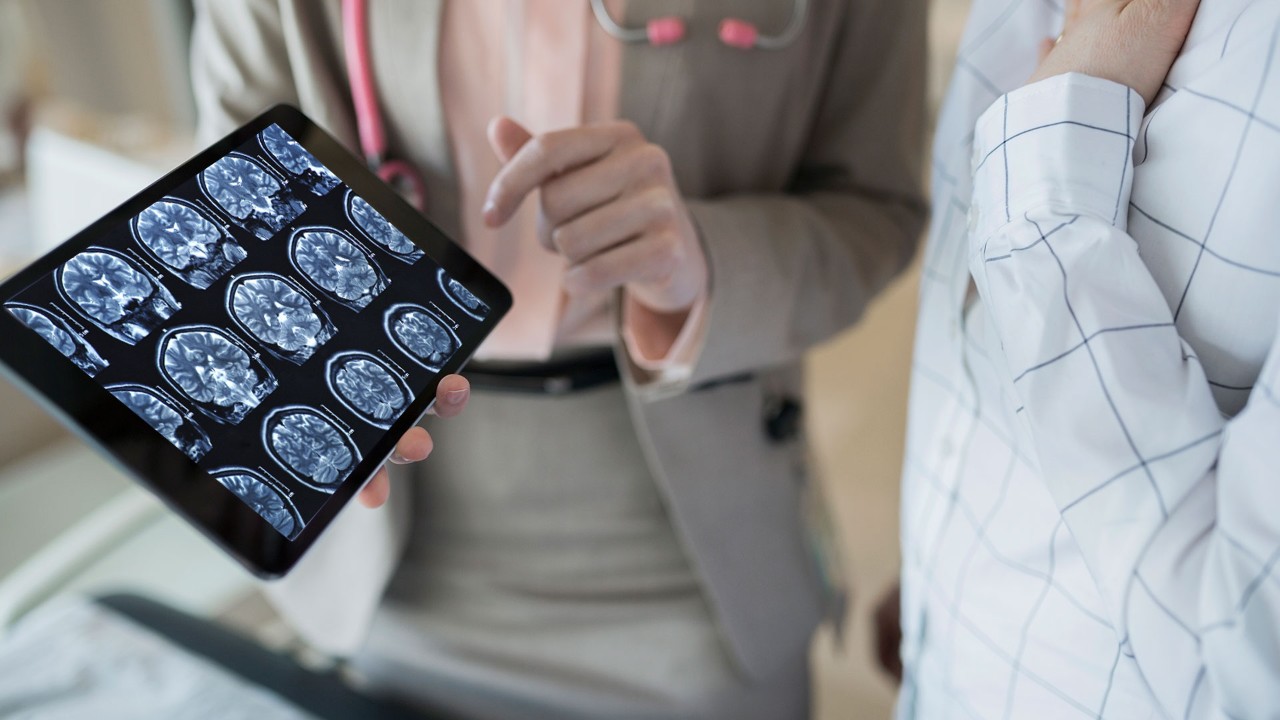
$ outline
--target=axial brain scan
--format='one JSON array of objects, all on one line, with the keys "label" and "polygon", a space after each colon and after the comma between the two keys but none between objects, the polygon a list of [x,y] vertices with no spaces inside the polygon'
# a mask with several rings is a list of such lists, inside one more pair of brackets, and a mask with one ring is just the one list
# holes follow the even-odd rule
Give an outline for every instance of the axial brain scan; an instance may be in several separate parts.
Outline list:
[{"label": "axial brain scan", "polygon": [[372,240],[397,258],[411,264],[424,257],[425,253],[362,198],[350,192],[348,202],[349,213],[353,222]]},{"label": "axial brain scan", "polygon": [[458,349],[459,340],[434,313],[421,306],[407,304],[393,307],[387,313],[386,327],[391,338],[396,345],[418,363],[433,371],[439,371],[451,355]]},{"label": "axial brain scan", "polygon": [[91,249],[75,256],[60,268],[58,281],[61,291],[91,321],[110,335],[131,345],[148,335],[181,307],[167,289],[121,255],[98,249]]},{"label": "axial brain scan", "polygon": [[442,291],[461,309],[469,315],[477,319],[482,319],[489,313],[489,307],[458,281],[448,276],[444,269],[440,269],[436,275]]},{"label": "axial brain scan", "polygon": [[31,306],[12,303],[6,305],[6,310],[21,323],[36,333],[91,377],[95,376],[110,364],[91,345],[71,331],[65,321],[41,309]]},{"label": "axial brain scan", "polygon": [[387,428],[397,419],[411,401],[411,394],[405,383],[383,362],[373,355],[360,352],[343,353],[330,361],[329,370],[330,389],[343,404],[362,419],[375,426]]},{"label": "axial brain scan", "polygon": [[285,467],[306,483],[321,490],[330,490],[346,479],[359,460],[359,454],[344,433],[332,422],[313,410],[306,408],[288,408],[271,413],[266,422],[265,437],[269,452]]},{"label": "axial brain scan", "polygon": [[277,125],[272,124],[260,134],[262,145],[281,166],[298,178],[308,191],[317,196],[325,195],[339,184],[340,180],[311,154]]},{"label": "axial brain scan", "polygon": [[172,331],[161,343],[160,358],[163,374],[184,394],[193,400],[202,411],[221,422],[237,424],[277,386],[276,378],[238,342],[213,327],[197,326]]},{"label": "axial brain scan", "polygon": [[138,241],[160,261],[186,282],[200,289],[206,289],[238,263],[247,257],[246,251],[215,224],[191,206],[171,200],[161,200],[145,210],[134,219],[133,228]]},{"label": "axial brain scan", "polygon": [[220,483],[256,512],[286,538],[293,539],[303,529],[303,524],[292,504],[255,472],[241,468],[228,468],[211,473]]},{"label": "axial brain scan", "polygon": [[259,163],[245,156],[233,155],[224,156],[200,174],[201,182],[209,196],[245,227],[263,241],[269,239],[282,230],[306,209],[305,204],[294,196],[278,178]]},{"label": "axial brain scan", "polygon": [[149,389],[134,385],[118,385],[107,388],[112,394],[195,462],[199,462],[212,447],[208,435],[197,425],[187,420],[180,412]]},{"label": "axial brain scan", "polygon": [[273,354],[300,365],[336,333],[336,329],[324,311],[289,280],[273,274],[259,274],[233,280],[230,291],[230,313],[249,333],[266,345]]},{"label": "axial brain scan", "polygon": [[318,287],[353,309],[360,310],[367,306],[389,283],[376,263],[347,236],[333,229],[315,229],[298,232],[293,238],[290,253],[297,268]]}]

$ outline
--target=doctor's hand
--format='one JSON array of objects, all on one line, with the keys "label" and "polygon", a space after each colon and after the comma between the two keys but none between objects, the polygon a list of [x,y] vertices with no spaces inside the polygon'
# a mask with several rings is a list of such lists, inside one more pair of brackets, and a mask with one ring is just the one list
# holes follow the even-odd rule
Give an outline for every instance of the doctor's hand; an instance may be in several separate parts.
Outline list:
[{"label": "doctor's hand", "polygon": [[1183,44],[1199,5],[1199,0],[1068,0],[1066,26],[1060,40],[1047,52],[1030,82],[1069,72],[1078,72],[1123,84],[1137,91],[1149,107],[1155,98]]},{"label": "doctor's hand", "polygon": [[[469,381],[458,375],[448,375],[441,380],[437,387],[435,404],[429,412],[440,417],[453,417],[462,412],[469,398],[470,390]],[[419,426],[414,426],[401,437],[389,461],[395,464],[407,464],[426,460],[433,448],[433,442],[427,430]],[[378,508],[387,501],[391,490],[386,466],[378,470],[372,479],[358,494],[359,502],[369,508]]]},{"label": "doctor's hand", "polygon": [[528,194],[540,189],[539,238],[548,249],[565,257],[570,265],[563,283],[569,293],[609,290],[624,286],[629,298],[654,313],[683,318],[708,286],[707,260],[687,208],[676,185],[669,156],[661,147],[649,142],[631,122],[616,122],[592,125],[534,136],[510,118],[498,117],[488,125],[490,144],[505,164],[491,184],[484,210],[484,221],[494,228],[509,221]]}]

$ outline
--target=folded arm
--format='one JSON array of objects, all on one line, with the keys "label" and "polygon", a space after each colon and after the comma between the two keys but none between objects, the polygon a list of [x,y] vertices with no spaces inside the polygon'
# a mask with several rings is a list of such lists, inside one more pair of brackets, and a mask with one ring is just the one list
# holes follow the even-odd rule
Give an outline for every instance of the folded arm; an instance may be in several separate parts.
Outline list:
[{"label": "folded arm", "polygon": [[1001,98],[977,123],[971,270],[997,331],[1022,406],[1017,413],[1032,437],[1043,476],[1108,603],[1125,652],[1131,651],[1158,701],[1174,717],[1266,717],[1280,704],[1280,574],[1280,523],[1274,510],[1280,502],[1280,347],[1273,347],[1245,410],[1229,422],[1221,416],[1195,352],[1179,337],[1172,311],[1126,231],[1133,145],[1145,105],[1137,92],[1112,82],[1076,74],[1055,76]]}]

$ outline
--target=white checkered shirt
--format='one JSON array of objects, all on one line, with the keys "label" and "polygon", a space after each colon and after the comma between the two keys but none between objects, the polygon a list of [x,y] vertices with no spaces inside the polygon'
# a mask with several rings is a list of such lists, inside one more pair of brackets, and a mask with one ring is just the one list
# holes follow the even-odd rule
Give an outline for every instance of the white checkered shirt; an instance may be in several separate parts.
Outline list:
[{"label": "white checkered shirt", "polygon": [[924,263],[903,494],[903,653],[908,672],[898,708],[903,718],[1280,718],[1280,352],[1276,343],[1280,310],[1280,0],[1204,0],[1189,40],[1150,113],[1127,87],[1079,75],[1062,76],[1019,89],[1035,67],[1037,43],[1061,30],[1060,0],[976,0],[940,125],[933,158],[934,224]]}]

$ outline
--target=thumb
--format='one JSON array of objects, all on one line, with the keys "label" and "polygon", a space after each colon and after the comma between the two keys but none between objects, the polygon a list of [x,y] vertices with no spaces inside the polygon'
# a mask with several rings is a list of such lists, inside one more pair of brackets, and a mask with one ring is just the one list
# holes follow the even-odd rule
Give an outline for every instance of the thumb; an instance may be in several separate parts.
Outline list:
[{"label": "thumb", "polygon": [[487,135],[491,147],[501,162],[506,163],[515,155],[517,151],[531,139],[532,135],[528,130],[511,118],[506,116],[497,116],[488,124]]}]

